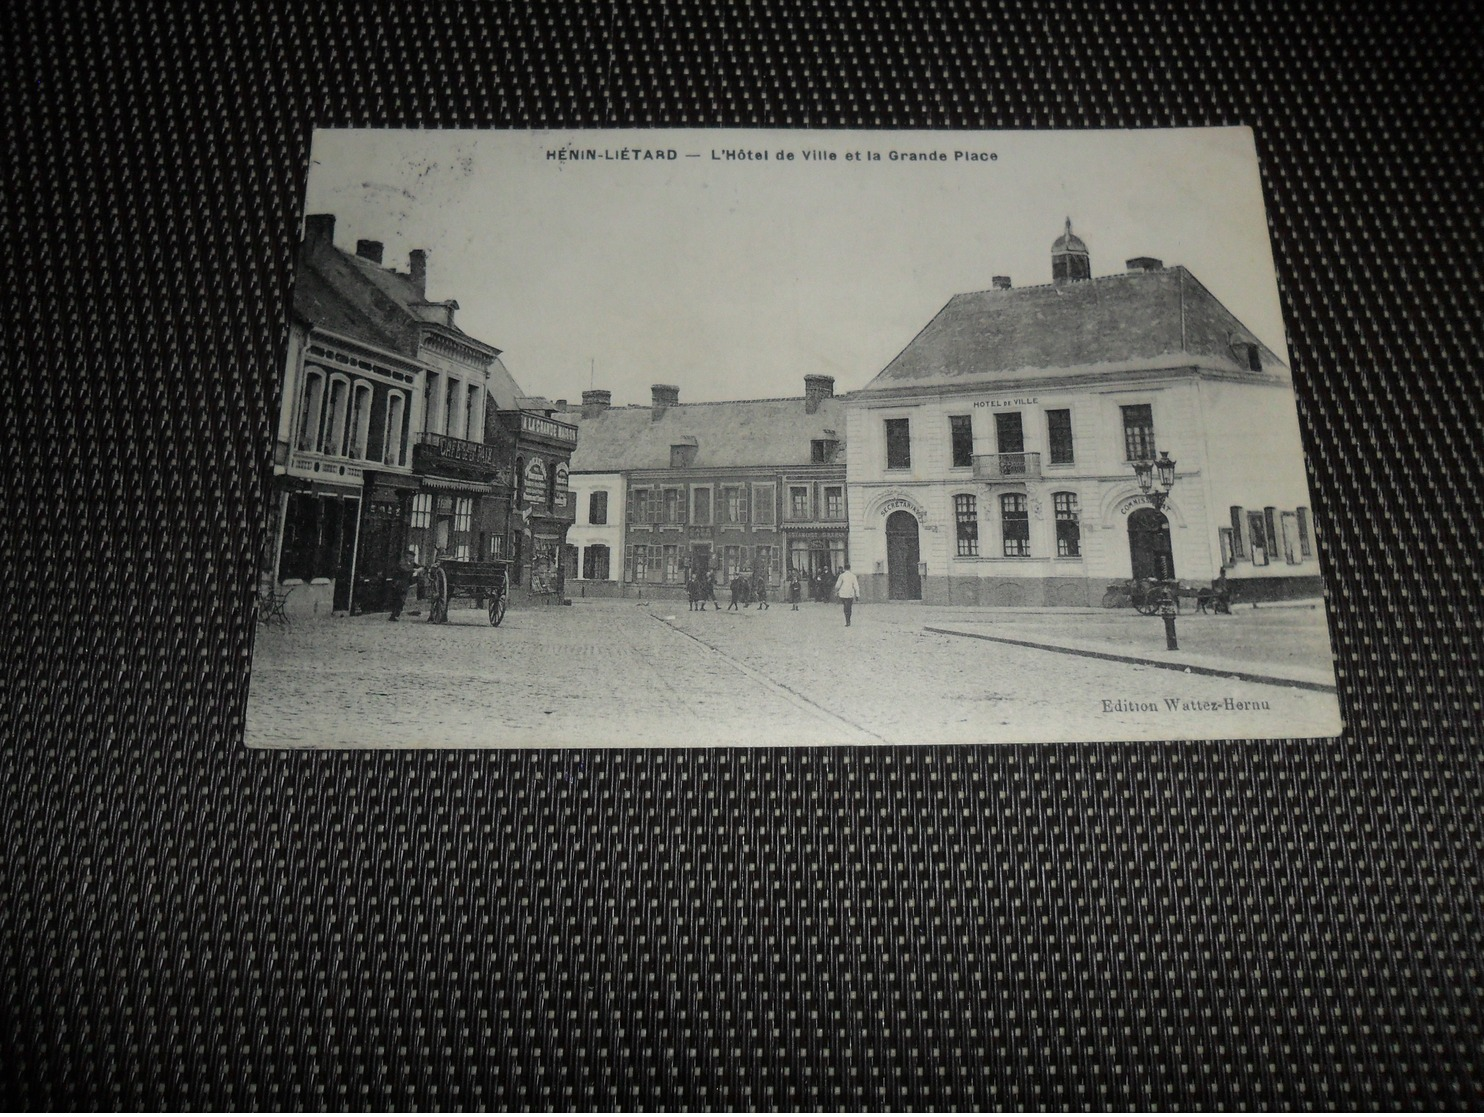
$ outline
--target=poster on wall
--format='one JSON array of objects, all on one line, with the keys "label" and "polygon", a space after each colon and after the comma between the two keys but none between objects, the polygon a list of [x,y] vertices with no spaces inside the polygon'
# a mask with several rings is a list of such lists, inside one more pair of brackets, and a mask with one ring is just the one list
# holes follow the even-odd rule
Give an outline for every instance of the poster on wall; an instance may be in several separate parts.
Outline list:
[{"label": "poster on wall", "polygon": [[[823,746],[1332,737],[1343,730],[1322,578],[1324,508],[1310,491],[1252,130],[1217,128],[1103,132],[595,131],[490,132],[325,130],[315,132],[276,437],[280,502],[365,482],[475,495],[468,530],[488,532],[540,509],[547,536],[497,563],[421,565],[392,546],[355,548],[360,524],[343,524],[347,546],[306,549],[283,519],[270,524],[246,719],[246,744],[266,748]],[[487,409],[536,445],[566,445],[555,468],[511,444],[466,447]],[[572,550],[562,595],[535,593],[554,556]]]}]

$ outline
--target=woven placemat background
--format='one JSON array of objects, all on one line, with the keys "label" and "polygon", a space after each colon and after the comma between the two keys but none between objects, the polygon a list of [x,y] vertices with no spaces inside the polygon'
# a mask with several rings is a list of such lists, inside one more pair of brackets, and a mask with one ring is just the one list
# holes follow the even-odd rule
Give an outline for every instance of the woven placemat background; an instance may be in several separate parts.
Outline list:
[{"label": "woven placemat background", "polygon": [[[1481,1013],[1480,493],[1480,17],[1478,4],[1218,3],[810,3],[539,5],[208,5],[24,3],[6,21],[4,247],[10,311],[3,402],[8,673],[0,755],[0,1100],[27,1107],[385,1107],[1468,1106],[1484,1101]],[[311,127],[682,126],[1017,128],[1234,124],[1256,127],[1295,368],[1349,732],[1340,742],[696,753],[249,754],[240,747],[275,395]]]}]

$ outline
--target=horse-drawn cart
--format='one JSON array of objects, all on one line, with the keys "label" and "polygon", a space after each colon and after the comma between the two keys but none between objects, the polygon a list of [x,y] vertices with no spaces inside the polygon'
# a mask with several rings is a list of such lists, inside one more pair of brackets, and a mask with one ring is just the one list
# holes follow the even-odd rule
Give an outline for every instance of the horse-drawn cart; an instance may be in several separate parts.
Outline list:
[{"label": "horse-drawn cart", "polygon": [[455,597],[488,602],[488,616],[491,626],[498,626],[505,617],[510,586],[510,562],[505,560],[470,561],[442,560],[433,564],[428,570],[429,622],[439,624],[447,622],[449,603]]}]

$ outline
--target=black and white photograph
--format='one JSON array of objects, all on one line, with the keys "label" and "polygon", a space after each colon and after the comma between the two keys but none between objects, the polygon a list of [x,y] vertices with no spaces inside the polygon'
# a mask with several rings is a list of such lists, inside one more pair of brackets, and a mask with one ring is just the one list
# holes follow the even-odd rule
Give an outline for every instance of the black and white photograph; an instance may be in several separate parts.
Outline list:
[{"label": "black and white photograph", "polygon": [[289,308],[246,715],[246,744],[264,748],[545,748],[890,745],[1334,737],[1342,732],[1321,557],[1253,135],[1247,128],[1066,132],[317,130],[313,142]]}]

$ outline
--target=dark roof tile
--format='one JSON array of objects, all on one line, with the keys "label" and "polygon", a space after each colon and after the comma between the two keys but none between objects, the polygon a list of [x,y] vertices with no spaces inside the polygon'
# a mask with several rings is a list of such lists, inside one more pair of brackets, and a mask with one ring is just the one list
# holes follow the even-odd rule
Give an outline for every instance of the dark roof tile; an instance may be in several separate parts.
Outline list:
[{"label": "dark roof tile", "polygon": [[583,418],[577,410],[559,413],[557,417],[577,424],[580,433],[570,466],[573,471],[604,472],[669,468],[672,445],[696,445],[693,468],[802,465],[811,463],[811,443],[817,439],[839,439],[844,429],[843,396],[825,398],[814,414],[808,414],[804,397],[670,405],[657,420],[651,406],[612,407],[591,418]]},{"label": "dark roof tile", "polygon": [[1265,370],[1286,373],[1285,364],[1259,341],[1182,266],[1156,271],[1114,275],[1056,285],[990,290],[955,295],[899,355],[858,394],[1004,380],[1046,378],[1082,372],[1194,365],[1255,376],[1232,346],[1233,341],[1257,342]]}]

